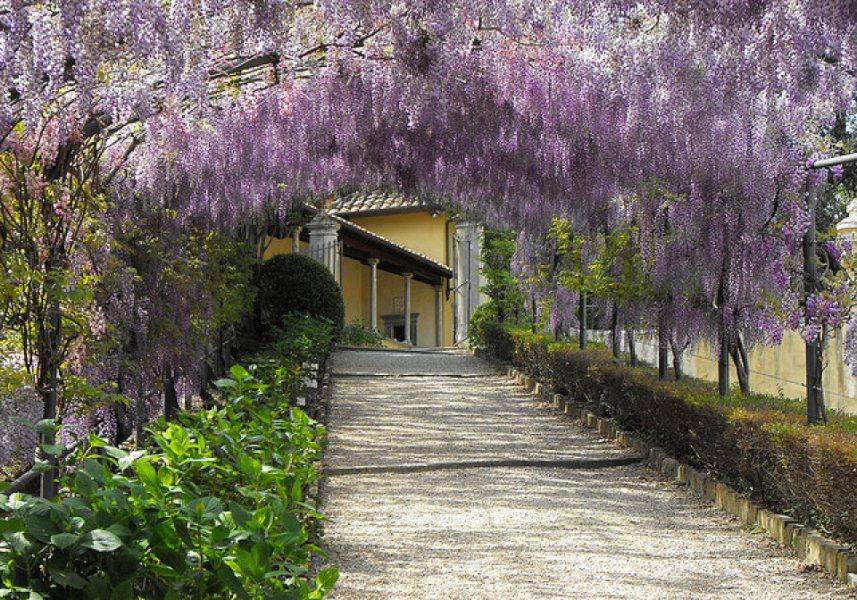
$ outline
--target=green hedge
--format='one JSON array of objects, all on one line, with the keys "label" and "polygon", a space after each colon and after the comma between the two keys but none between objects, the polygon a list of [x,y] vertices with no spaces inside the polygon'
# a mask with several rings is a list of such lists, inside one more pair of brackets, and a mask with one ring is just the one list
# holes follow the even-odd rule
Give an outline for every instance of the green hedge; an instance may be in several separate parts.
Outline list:
[{"label": "green hedge", "polygon": [[332,323],[334,339],[338,340],[344,325],[344,302],[342,292],[333,276],[324,265],[309,256],[298,254],[281,254],[273,257],[263,263],[260,269],[258,299],[261,308],[263,324],[270,328],[279,327],[286,316],[293,314],[304,314],[326,319]]},{"label": "green hedge", "polygon": [[713,384],[697,380],[659,381],[650,369],[617,365],[606,349],[577,350],[570,344],[553,342],[542,336],[498,326],[482,329],[482,348],[500,359],[507,360],[576,401],[587,403],[596,413],[613,418],[622,428],[642,434],[677,458],[714,473],[772,509],[790,515],[852,544],[857,543],[857,418],[834,414],[828,426],[812,428],[803,424],[803,403],[778,397],[734,394],[720,399]]},{"label": "green hedge", "polygon": [[[233,366],[230,377],[216,382],[222,393],[219,405],[206,411],[181,413],[177,422],[156,421],[149,429],[149,447],[131,451],[112,447],[96,436],[73,458],[74,469],[62,475],[60,496],[51,502],[23,494],[0,495],[0,592],[0,597],[132,599],[137,598],[183,598],[319,599],[336,583],[336,569],[325,569],[312,579],[308,574],[312,556],[320,552],[310,537],[321,518],[304,494],[319,477],[315,464],[320,457],[325,429],[291,404],[305,372],[299,363],[272,350],[251,367]],[[300,357],[322,362],[330,344],[329,332],[319,325],[319,339],[300,346],[311,353]]]}]

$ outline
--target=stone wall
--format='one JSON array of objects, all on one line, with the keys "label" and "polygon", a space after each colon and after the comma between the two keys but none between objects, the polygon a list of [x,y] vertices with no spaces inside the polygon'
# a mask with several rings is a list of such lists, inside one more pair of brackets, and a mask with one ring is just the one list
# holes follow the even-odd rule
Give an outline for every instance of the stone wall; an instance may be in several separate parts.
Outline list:
[{"label": "stone wall", "polygon": [[[782,344],[774,347],[757,346],[749,350],[751,390],[758,392],[795,398],[805,398],[805,357],[804,342],[798,333],[789,331],[785,333]],[[843,358],[844,329],[831,334],[825,353],[826,360],[823,379],[826,407],[857,415],[857,377],[852,376]],[[688,348],[683,354],[682,365],[683,372],[690,376],[713,381],[717,381],[717,350],[705,341]],[[635,339],[638,355],[644,363],[657,365],[657,341],[655,336],[638,334]],[[609,344],[609,331],[592,331],[592,337]],[[737,377],[732,366],[731,382],[737,383]],[[625,351],[627,340],[623,334],[622,342]],[[672,357],[670,353],[669,361],[672,368]]]}]

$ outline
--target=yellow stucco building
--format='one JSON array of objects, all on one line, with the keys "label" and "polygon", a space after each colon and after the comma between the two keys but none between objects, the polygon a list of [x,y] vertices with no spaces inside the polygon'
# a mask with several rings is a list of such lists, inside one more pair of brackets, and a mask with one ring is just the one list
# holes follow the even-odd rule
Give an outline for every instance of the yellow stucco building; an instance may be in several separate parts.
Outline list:
[{"label": "yellow stucco building", "polygon": [[346,323],[361,323],[374,328],[385,338],[418,347],[450,346],[466,339],[469,319],[481,300],[479,259],[481,244],[481,226],[456,217],[445,209],[429,205],[417,199],[379,192],[361,192],[339,197],[324,211],[307,208],[312,219],[308,224],[278,233],[268,240],[265,259],[280,253],[300,252],[309,254],[327,266],[341,286],[345,302]]}]

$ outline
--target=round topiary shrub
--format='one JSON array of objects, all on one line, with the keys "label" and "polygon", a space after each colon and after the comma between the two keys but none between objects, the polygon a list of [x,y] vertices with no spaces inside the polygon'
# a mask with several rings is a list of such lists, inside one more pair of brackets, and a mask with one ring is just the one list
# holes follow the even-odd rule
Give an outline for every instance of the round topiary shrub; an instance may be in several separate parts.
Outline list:
[{"label": "round topiary shrub", "polygon": [[332,322],[334,339],[338,340],[344,324],[344,302],[341,289],[327,268],[309,256],[294,254],[284,254],[275,256],[264,262],[260,269],[258,297],[263,324],[267,326],[281,326],[285,315],[292,313],[300,313],[328,319]]}]

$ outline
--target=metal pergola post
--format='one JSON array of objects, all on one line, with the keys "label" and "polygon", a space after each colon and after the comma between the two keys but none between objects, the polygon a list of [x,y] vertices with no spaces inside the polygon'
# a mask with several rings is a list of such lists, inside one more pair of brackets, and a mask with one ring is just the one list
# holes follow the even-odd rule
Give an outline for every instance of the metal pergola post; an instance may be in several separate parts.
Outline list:
[{"label": "metal pergola post", "polygon": [[[805,374],[807,393],[807,421],[809,425],[827,421],[822,386],[823,362],[823,354],[822,339],[820,335],[818,339],[806,342],[805,350],[806,364]],[[817,255],[816,212],[819,190],[810,187],[808,191],[808,201],[809,225],[803,241],[804,271],[804,295],[806,300],[820,289],[816,267]],[[857,162],[857,152],[846,155],[819,160],[812,163],[811,169],[822,169]]]}]

